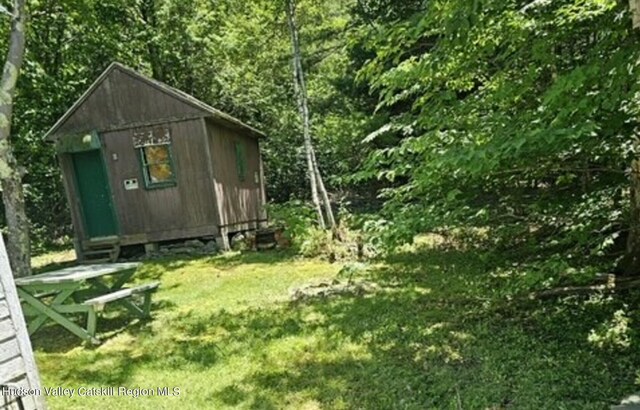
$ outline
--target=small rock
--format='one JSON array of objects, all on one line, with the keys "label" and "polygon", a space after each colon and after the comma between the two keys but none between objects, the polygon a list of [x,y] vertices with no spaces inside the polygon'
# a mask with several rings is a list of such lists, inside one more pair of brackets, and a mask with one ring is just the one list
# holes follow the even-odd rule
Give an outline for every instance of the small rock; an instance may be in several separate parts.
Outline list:
[{"label": "small rock", "polygon": [[206,243],[203,249],[206,253],[212,253],[210,254],[217,253],[219,250],[217,243],[213,240]]},{"label": "small rock", "polygon": [[239,234],[234,235],[231,240],[231,248],[235,250],[244,250],[246,247],[246,241],[245,243],[246,237],[241,233],[237,233]]},{"label": "small rock", "polygon": [[196,239],[194,240],[189,240],[184,243],[184,246],[187,247],[197,248],[201,248],[205,247],[205,244],[201,241]]},{"label": "small rock", "polygon": [[180,247],[176,248],[173,248],[171,252],[175,254],[192,254],[196,252],[196,249],[191,247]]},{"label": "small rock", "polygon": [[378,286],[374,283],[362,281],[352,284],[349,282],[344,282],[336,280],[332,280],[331,282],[325,281],[313,284],[308,284],[297,288],[291,289],[289,293],[291,300],[297,301],[315,298],[324,298],[348,294],[360,296],[378,291]]},{"label": "small rock", "polygon": [[274,249],[277,245],[278,244],[274,242],[272,243],[265,244],[259,243],[257,243],[256,248],[259,250],[267,250]]}]

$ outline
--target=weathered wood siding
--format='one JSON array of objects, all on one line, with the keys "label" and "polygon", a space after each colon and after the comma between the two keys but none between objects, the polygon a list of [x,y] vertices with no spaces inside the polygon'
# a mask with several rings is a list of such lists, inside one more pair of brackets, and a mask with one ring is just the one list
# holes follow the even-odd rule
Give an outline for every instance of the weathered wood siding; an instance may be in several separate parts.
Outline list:
[{"label": "weathered wood siding", "polygon": [[[263,207],[263,197],[264,183],[261,171],[261,160],[258,140],[207,120],[207,127],[209,131],[211,155],[215,177],[215,192],[220,212],[221,225],[226,226],[237,224],[252,223],[265,218],[265,213]],[[237,169],[235,142],[245,143],[247,171],[245,181],[240,180]]]},{"label": "weathered wood siding", "polygon": [[[121,236],[127,236],[145,234],[148,241],[166,240],[190,236],[216,235],[218,224],[213,182],[210,178],[204,132],[201,119],[162,124],[169,128],[172,136],[171,149],[177,181],[176,186],[156,189],[145,189],[143,172],[141,167],[138,150],[134,148],[132,139],[135,128],[103,133],[100,136],[103,147],[103,153],[112,190]],[[135,178],[139,181],[139,188],[135,190],[124,190],[124,180]]]},{"label": "weathered wood siding", "polygon": [[102,83],[57,130],[56,135],[64,135],[93,130],[102,131],[138,123],[142,123],[172,118],[191,118],[204,114],[201,110],[175,98],[124,71],[117,67]]},{"label": "weathered wood siding", "polygon": [[[0,385],[9,385],[30,389],[40,389],[41,395],[32,395],[21,398],[26,409],[44,409],[45,405],[42,391],[23,315],[13,280],[3,240],[0,236]],[[0,394],[0,409],[18,409],[17,403],[11,397]]]},{"label": "weathered wood siding", "polygon": [[[76,185],[72,160],[70,154],[65,154],[58,157],[58,161],[62,171],[63,178],[63,183],[67,197],[70,211],[75,232],[76,239],[80,239],[85,237],[83,221],[79,203],[79,197],[76,189]],[[75,243],[76,251],[79,245],[79,244]]]}]

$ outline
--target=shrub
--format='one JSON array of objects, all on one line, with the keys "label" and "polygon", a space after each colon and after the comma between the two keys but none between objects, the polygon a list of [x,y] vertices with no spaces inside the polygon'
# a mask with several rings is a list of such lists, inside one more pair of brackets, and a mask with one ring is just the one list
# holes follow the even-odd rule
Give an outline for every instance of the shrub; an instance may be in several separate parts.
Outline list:
[{"label": "shrub", "polygon": [[301,255],[305,257],[325,257],[332,261],[374,256],[376,252],[371,244],[366,243],[362,232],[358,226],[363,224],[349,212],[346,207],[341,208],[338,214],[338,226],[331,231],[321,229],[318,225],[315,210],[310,204],[296,200],[281,204],[270,204],[268,208],[273,226],[284,228],[284,235],[290,242],[292,247]]},{"label": "shrub", "polygon": [[311,227],[306,231],[303,239],[299,247],[300,254],[306,257],[316,257],[326,255],[331,255],[334,251],[334,246],[331,232],[329,231],[320,229],[316,227]]},{"label": "shrub", "polygon": [[272,225],[283,228],[283,234],[291,243],[294,248],[299,248],[309,234],[310,230],[319,228],[318,227],[315,211],[309,204],[299,200],[293,200],[288,202],[280,204],[270,203],[267,208]]},{"label": "shrub", "polygon": [[630,320],[624,310],[619,310],[614,313],[612,319],[604,322],[598,328],[591,331],[588,337],[588,341],[599,348],[618,349],[625,349],[629,347],[631,342],[630,334]]}]

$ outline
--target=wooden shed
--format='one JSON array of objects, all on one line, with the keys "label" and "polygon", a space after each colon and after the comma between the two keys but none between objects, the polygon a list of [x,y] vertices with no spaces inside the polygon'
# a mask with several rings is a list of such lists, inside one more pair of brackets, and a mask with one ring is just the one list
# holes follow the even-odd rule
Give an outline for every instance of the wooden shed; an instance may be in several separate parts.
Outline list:
[{"label": "wooden shed", "polygon": [[203,237],[216,238],[223,247],[228,247],[229,234],[258,228],[266,220],[264,179],[260,149],[263,133],[183,92],[141,74],[118,63],[112,63],[46,134],[46,140],[55,143],[75,231],[76,252],[79,259],[114,259],[122,246],[134,245]]}]

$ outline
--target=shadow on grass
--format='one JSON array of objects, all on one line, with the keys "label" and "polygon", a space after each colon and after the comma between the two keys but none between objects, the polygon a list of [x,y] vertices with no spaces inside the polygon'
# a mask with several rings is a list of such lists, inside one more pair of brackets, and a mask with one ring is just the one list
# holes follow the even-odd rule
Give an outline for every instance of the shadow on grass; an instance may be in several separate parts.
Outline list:
[{"label": "shadow on grass", "polygon": [[56,262],[50,263],[46,265],[34,268],[33,269],[33,275],[41,274],[70,267],[75,266],[79,263],[75,260],[69,260],[71,261]]},{"label": "shadow on grass", "polygon": [[160,280],[163,275],[177,270],[186,269],[188,274],[188,268],[190,263],[200,264],[204,263],[213,269],[228,270],[235,268],[241,265],[260,264],[270,264],[283,263],[299,257],[291,250],[269,250],[267,251],[250,251],[226,253],[208,257],[198,256],[186,256],[175,255],[147,261],[138,270],[135,277],[140,280]]},{"label": "shadow on grass", "polygon": [[104,387],[121,385],[129,380],[136,367],[145,362],[145,356],[132,356],[128,350],[125,349],[121,350],[111,350],[106,352],[95,350],[88,353],[67,355],[58,359],[65,364],[42,369],[40,371],[54,372],[59,379],[78,385],[85,385],[89,384]]},{"label": "shadow on grass", "polygon": [[177,270],[184,269],[192,261],[196,258],[189,258],[169,257],[171,258],[159,259],[145,262],[142,266],[137,269],[134,278],[139,281],[159,280],[166,274]]},{"label": "shadow on grass", "polygon": [[[149,333],[151,319],[140,319],[133,316],[123,307],[117,306],[98,316],[97,335],[103,342],[125,332],[135,335]],[[66,353],[81,346],[90,349],[96,349],[97,347],[82,342],[82,340],[61,326],[50,321],[32,335],[31,339],[34,350],[49,353]],[[152,301],[151,311],[153,316],[162,311],[171,311],[176,305],[166,300]],[[71,317],[74,322],[82,327],[86,326],[86,315],[79,314]]]},{"label": "shadow on grass", "polygon": [[[626,350],[597,349],[587,341],[590,331],[625,303],[638,303],[638,295],[624,295],[614,303],[596,303],[582,299],[510,305],[493,300],[491,290],[482,284],[486,279],[486,265],[473,255],[457,251],[422,250],[419,255],[412,253],[395,255],[388,260],[389,266],[371,272],[369,277],[383,287],[383,291],[373,296],[310,301],[303,305],[293,305],[274,311],[257,311],[226,317],[211,318],[210,322],[224,327],[245,345],[283,341],[296,337],[321,333],[323,342],[310,348],[318,354],[293,354],[286,368],[272,368],[267,361],[261,370],[243,380],[246,389],[229,386],[216,393],[217,398],[230,405],[256,403],[256,395],[267,396],[279,406],[295,397],[307,397],[324,407],[365,408],[454,408],[460,403],[466,408],[551,408],[561,403],[574,408],[599,408],[615,402],[634,389],[635,372],[640,364],[637,344]],[[365,347],[368,354],[361,358],[329,353],[339,351],[342,341],[351,341]],[[301,311],[312,311],[329,319],[324,324],[306,323]]]},{"label": "shadow on grass", "polygon": [[275,249],[277,250],[254,251],[249,251],[237,252],[216,256],[209,259],[213,266],[222,270],[228,270],[241,265],[262,264],[267,264],[284,263],[291,260],[298,259],[299,257],[293,250],[287,249]]},{"label": "shadow on grass", "polygon": [[[625,304],[637,306],[640,296],[631,292],[612,301],[579,299],[511,304],[501,300],[487,277],[492,268],[470,252],[423,249],[391,256],[384,265],[366,273],[367,279],[378,284],[381,290],[374,294],[309,300],[235,312],[181,312],[168,305],[161,308],[164,333],[156,333],[153,326],[126,327],[137,343],[124,343],[108,350],[99,348],[81,355],[65,355],[61,376],[82,383],[126,383],[139,365],[165,371],[188,369],[196,372],[244,358],[253,364],[252,370],[231,379],[230,383],[208,394],[213,406],[273,409],[285,406],[360,409],[399,408],[411,409],[442,408],[604,408],[634,390],[635,371],[640,367],[640,352],[636,338],[628,349],[598,349],[586,340],[591,330]],[[244,263],[276,263],[291,259],[291,255],[249,254],[212,258],[218,269]],[[105,327],[127,325],[116,320]]]}]

